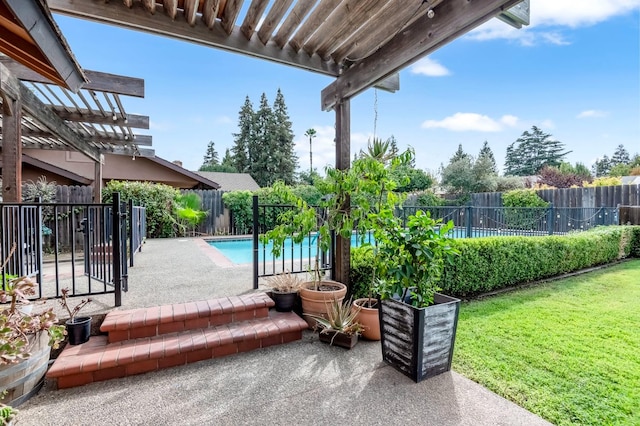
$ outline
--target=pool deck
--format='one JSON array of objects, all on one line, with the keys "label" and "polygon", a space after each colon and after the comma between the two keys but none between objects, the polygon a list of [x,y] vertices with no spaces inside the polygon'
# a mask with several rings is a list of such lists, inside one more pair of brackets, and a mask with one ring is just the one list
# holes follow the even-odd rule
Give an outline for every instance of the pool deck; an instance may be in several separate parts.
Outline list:
[{"label": "pool deck", "polygon": [[[19,424],[39,426],[52,425],[137,425],[166,424],[189,425],[334,425],[343,423],[353,425],[406,425],[545,425],[549,423],[456,373],[449,372],[416,384],[382,361],[379,342],[362,341],[350,351],[320,343],[315,333],[305,332],[302,341],[227,357],[203,361],[170,369],[63,390],[53,390],[48,383],[39,394],[20,406]],[[136,258],[136,265],[128,271],[130,291],[123,296],[123,309],[205,299],[251,292],[251,266],[220,266],[202,239],[176,239],[171,240],[149,240]],[[99,296],[93,310],[113,310],[113,295]]]}]

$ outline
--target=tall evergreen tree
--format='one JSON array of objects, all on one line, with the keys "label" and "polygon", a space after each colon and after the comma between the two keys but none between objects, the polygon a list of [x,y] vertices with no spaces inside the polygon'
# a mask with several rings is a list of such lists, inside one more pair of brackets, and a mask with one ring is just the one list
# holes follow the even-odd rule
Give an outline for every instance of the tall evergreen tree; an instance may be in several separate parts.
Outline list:
[{"label": "tall evergreen tree", "polygon": [[221,162],[221,165],[226,166],[230,166],[235,168],[233,155],[232,157],[229,147],[225,150],[225,154]]},{"label": "tall evergreen tree", "polygon": [[489,146],[487,141],[485,141],[479,153],[476,163],[482,163],[483,166],[489,168],[488,172],[495,174],[499,171],[497,170],[497,166],[493,152]]},{"label": "tall evergreen tree", "polygon": [[564,151],[564,144],[559,141],[551,139],[551,135],[544,132],[536,126],[532,126],[531,132],[526,131],[513,143],[508,146],[505,159],[505,174],[510,175],[527,176],[534,175],[545,166],[559,167],[563,159],[571,151]]},{"label": "tall evergreen tree", "polygon": [[251,164],[251,174],[255,181],[262,187],[269,186],[277,180],[279,176],[277,159],[278,155],[278,142],[276,138],[276,126],[273,111],[269,104],[265,92],[261,97],[259,109],[256,111],[254,121],[255,136],[249,145],[249,149]]},{"label": "tall evergreen tree", "polygon": [[241,173],[251,173],[251,159],[249,149],[249,147],[254,137],[254,115],[253,106],[248,96],[247,96],[244,103],[239,113],[239,123],[238,121],[239,132],[233,134],[234,138],[234,145],[231,150],[233,154],[233,166]]},{"label": "tall evergreen tree", "polygon": [[215,149],[215,144],[212,140],[208,144],[206,152],[203,159],[203,163],[201,167],[214,166],[219,164],[218,154]]},{"label": "tall evergreen tree", "polygon": [[293,184],[295,181],[295,173],[298,163],[294,148],[294,135],[292,130],[292,126],[283,95],[279,88],[273,106],[273,114],[275,130],[275,136],[276,149],[273,153],[273,158],[276,164],[277,173],[276,178],[283,181],[287,184]]},{"label": "tall evergreen tree", "polygon": [[595,177],[599,177],[608,176],[610,172],[612,166],[611,161],[607,155],[605,155],[601,158],[597,159],[592,167],[592,173]]},{"label": "tall evergreen tree", "polygon": [[616,149],[616,150],[611,158],[611,165],[614,166],[620,164],[627,165],[631,163],[631,159],[629,153],[621,143]]},{"label": "tall evergreen tree", "polygon": [[456,162],[456,161],[464,159],[470,159],[470,158],[469,154],[465,153],[463,149],[461,144],[460,143],[456,152],[455,152],[453,156],[450,160],[450,163]]}]

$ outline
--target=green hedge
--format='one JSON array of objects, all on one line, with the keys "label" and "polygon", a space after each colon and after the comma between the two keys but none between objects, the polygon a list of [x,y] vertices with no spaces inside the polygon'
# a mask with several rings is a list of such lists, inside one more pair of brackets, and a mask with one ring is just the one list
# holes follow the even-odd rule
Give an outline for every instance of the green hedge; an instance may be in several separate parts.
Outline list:
[{"label": "green hedge", "polygon": [[589,231],[561,236],[523,237],[493,237],[458,240],[460,255],[454,260],[454,264],[447,267],[440,286],[445,294],[457,296],[465,296],[487,292],[559,275],[590,267],[608,263],[630,256],[638,256],[640,252],[640,226],[612,226],[597,228]]},{"label": "green hedge", "polygon": [[[463,239],[455,240],[461,255],[455,257],[453,265],[446,266],[443,278],[440,284],[443,293],[454,296],[464,297],[483,293],[580,270],[586,268],[608,263],[627,257],[640,257],[640,226],[609,226],[596,228],[589,231],[561,236],[521,237],[494,237]],[[351,291],[355,298],[366,296],[374,267],[374,257],[371,249],[361,248],[352,248],[350,278]]]},{"label": "green hedge", "polygon": [[363,247],[352,247],[350,259],[349,281],[351,294],[354,300],[360,298],[369,297],[369,290],[374,272],[375,265],[373,251],[371,246],[365,246]]}]

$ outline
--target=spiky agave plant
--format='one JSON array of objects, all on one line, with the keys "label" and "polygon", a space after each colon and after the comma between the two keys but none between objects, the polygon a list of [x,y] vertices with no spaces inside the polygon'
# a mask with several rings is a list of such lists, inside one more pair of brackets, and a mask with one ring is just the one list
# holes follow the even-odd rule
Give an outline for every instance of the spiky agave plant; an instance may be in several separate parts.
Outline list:
[{"label": "spiky agave plant", "polygon": [[[327,312],[327,317],[313,314],[304,314],[316,320],[318,326],[321,328],[320,333],[329,333],[333,331],[349,335],[358,334],[363,331],[363,326],[355,320],[361,308],[362,307],[352,304],[352,300],[350,299],[343,302],[337,300],[327,303],[328,307]],[[333,337],[331,343],[332,345],[337,333]],[[356,309],[351,309],[354,305]]]}]

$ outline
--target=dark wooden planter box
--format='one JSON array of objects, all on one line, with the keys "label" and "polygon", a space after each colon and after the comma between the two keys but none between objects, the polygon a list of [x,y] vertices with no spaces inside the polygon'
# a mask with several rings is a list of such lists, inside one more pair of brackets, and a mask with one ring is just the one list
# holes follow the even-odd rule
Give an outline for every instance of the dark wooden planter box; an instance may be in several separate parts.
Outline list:
[{"label": "dark wooden planter box", "polygon": [[426,308],[417,308],[399,301],[390,299],[382,300],[379,311],[381,330],[381,343],[383,360],[396,368],[417,382],[450,370],[454,347],[460,300],[436,293],[434,297],[435,304]]},{"label": "dark wooden planter box", "polygon": [[350,335],[333,330],[325,332],[320,332],[319,337],[320,341],[331,344],[331,345],[338,346],[349,349],[353,348],[356,344],[358,340],[358,335],[354,334]]}]

